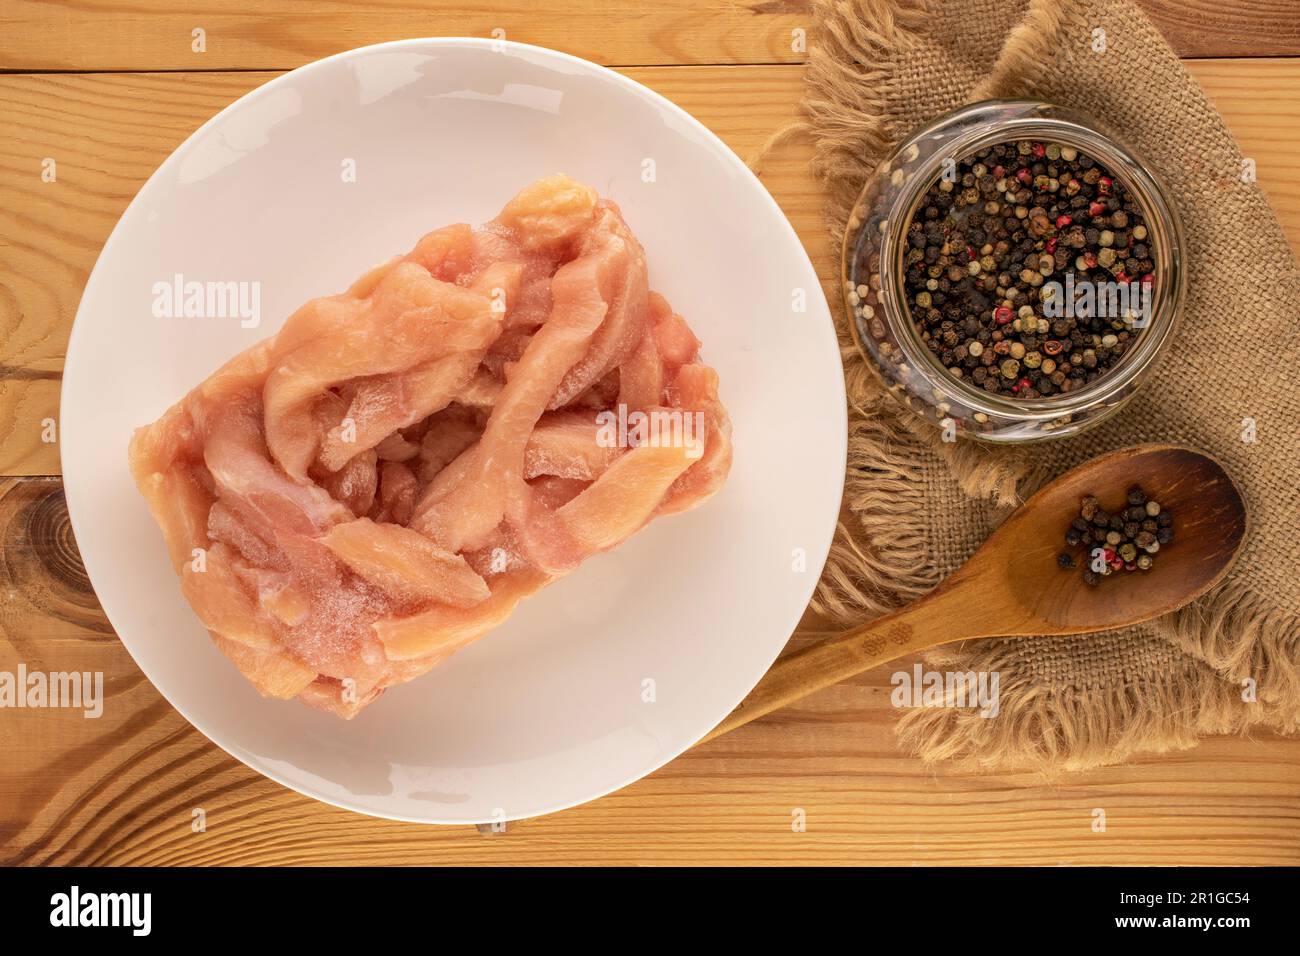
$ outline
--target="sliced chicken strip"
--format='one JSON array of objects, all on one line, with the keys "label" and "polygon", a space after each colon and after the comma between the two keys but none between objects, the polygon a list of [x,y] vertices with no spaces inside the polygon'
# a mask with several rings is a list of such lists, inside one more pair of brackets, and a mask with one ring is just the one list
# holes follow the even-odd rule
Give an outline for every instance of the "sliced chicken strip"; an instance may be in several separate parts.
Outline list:
[{"label": "sliced chicken strip", "polygon": [[599,215],[596,227],[583,240],[582,255],[598,254],[610,248],[619,248],[626,256],[626,266],[615,281],[605,318],[592,340],[588,352],[570,367],[551,399],[549,407],[557,409],[568,404],[604,377],[632,354],[646,330],[648,285],[644,251],[624,222],[613,203],[604,203]]},{"label": "sliced chicken strip", "polygon": [[493,311],[489,297],[433,278],[426,270],[412,262],[400,262],[380,281],[366,304],[366,313],[350,324],[322,326],[316,335],[301,341],[291,325],[299,315],[313,315],[302,310],[286,325],[296,346],[286,352],[281,346],[281,331],[263,392],[266,442],[277,463],[292,477],[303,482],[317,449],[302,436],[312,434],[312,407],[328,388],[353,379],[402,371],[469,350],[486,349],[500,331],[501,314]]},{"label": "sliced chicken strip", "polygon": [[324,542],[350,569],[373,584],[402,601],[435,601],[458,607],[472,607],[489,597],[488,586],[460,555],[441,549],[417,532],[392,524],[377,524],[366,517],[336,526],[325,536]]},{"label": "sliced chicken strip", "polygon": [[630,250],[620,236],[608,234],[603,245],[559,268],[552,283],[553,311],[545,324],[538,330],[518,364],[518,372],[502,389],[480,441],[461,456],[467,459],[463,469],[445,469],[426,490],[410,525],[453,551],[477,547],[505,515],[509,498],[522,496],[524,455],[531,432],[567,371],[583,356],[592,336],[608,312],[622,273],[626,270]]},{"label": "sliced chicken strip", "polygon": [[211,637],[218,648],[254,686],[263,696],[281,699],[292,699],[302,693],[316,678],[316,672],[283,651],[266,651],[244,645],[225,637],[213,631]]},{"label": "sliced chicken strip", "polygon": [[419,614],[381,619],[374,624],[374,629],[389,658],[400,661],[431,655],[445,655],[473,641],[508,618],[519,601],[538,590],[551,580],[547,575],[533,570],[527,570],[499,577],[489,597],[472,609],[437,606]]},{"label": "sliced chicken strip", "polygon": [[533,431],[526,446],[524,477],[530,479],[544,475],[592,481],[626,450],[617,444],[617,428],[605,426],[594,412],[552,412],[542,417]]}]

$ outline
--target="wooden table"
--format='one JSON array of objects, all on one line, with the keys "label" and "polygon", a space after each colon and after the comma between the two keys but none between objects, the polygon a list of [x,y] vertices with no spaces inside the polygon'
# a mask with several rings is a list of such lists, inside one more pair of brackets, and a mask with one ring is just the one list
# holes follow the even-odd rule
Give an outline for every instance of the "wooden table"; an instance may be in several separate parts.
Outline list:
[{"label": "wooden table", "polygon": [[[1300,737],[1208,738],[1198,748],[1050,781],[1022,774],[975,774],[924,765],[896,749],[886,673],[867,674],[686,754],[650,777],[600,801],[484,836],[471,827],[433,828],[375,820],[311,801],[256,775],[212,745],[179,716],[142,676],[105,621],[81,567],[63,507],[57,444],[42,441],[43,420],[56,418],[65,346],[84,281],[117,217],[153,170],[198,125],[238,96],[284,70],[347,48],[410,35],[494,35],[551,46],[618,68],[689,109],[744,157],[796,111],[803,55],[791,50],[792,30],[810,25],[805,1],[597,0],[483,0],[461,14],[457,4],[410,0],[296,3],[291,0],[0,0],[0,466],[0,669],[102,670],[112,704],[98,721],[66,711],[0,710],[0,862],[29,864],[584,863],[635,864],[777,863],[792,864],[1177,864],[1300,863]],[[1146,6],[1223,112],[1283,219],[1293,244],[1300,242],[1300,58],[1300,28],[1293,0],[1144,0]],[[825,282],[834,274],[805,143],[793,142],[768,161],[762,177],[802,236]],[[57,183],[41,181],[46,156],[57,160]],[[206,811],[207,832],[191,832],[191,812]],[[1106,810],[1106,832],[1091,831],[1093,808]],[[809,621],[791,644],[816,639],[816,623]],[[206,52],[191,50],[195,29],[205,30]],[[805,833],[790,826],[796,808],[806,812]]]}]

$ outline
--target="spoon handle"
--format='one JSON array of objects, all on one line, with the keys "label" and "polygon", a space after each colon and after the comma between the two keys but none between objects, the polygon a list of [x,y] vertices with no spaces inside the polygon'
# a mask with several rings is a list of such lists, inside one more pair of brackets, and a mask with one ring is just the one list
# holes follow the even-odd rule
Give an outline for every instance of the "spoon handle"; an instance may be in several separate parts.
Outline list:
[{"label": "spoon handle", "polygon": [[946,643],[983,635],[978,623],[963,610],[965,589],[951,581],[926,597],[906,607],[779,659],[746,698],[700,742],[711,740],[816,691],[908,654]]}]

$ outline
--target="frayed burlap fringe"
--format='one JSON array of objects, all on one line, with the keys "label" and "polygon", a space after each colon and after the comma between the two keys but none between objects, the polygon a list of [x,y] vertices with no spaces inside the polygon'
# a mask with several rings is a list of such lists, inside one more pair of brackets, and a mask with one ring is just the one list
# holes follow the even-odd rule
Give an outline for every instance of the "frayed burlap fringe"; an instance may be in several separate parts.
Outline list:
[{"label": "frayed burlap fringe", "polygon": [[1023,666],[1014,640],[973,642],[956,651],[929,656],[929,664],[976,672],[997,672],[1000,676],[1000,711],[995,718],[982,718],[976,710],[952,706],[915,708],[904,713],[896,728],[901,745],[931,761],[945,760],[965,769],[1027,770],[1049,775],[1121,762],[1141,753],[1159,753],[1192,748],[1204,734],[1243,732],[1253,724],[1269,720],[1263,708],[1242,706],[1241,689],[1202,663],[1184,657],[1179,668],[1156,680],[1127,682],[1099,688],[1048,687]]},{"label": "frayed burlap fringe", "polygon": [[[1183,652],[1169,668],[1097,687],[1054,686],[1027,667],[1015,640],[974,641],[927,656],[928,663],[1000,673],[1002,713],[993,721],[961,708],[911,710],[898,723],[901,744],[928,760],[954,760],[982,767],[1076,770],[1125,760],[1135,754],[1190,748],[1202,734],[1240,732],[1255,724],[1292,732],[1300,722],[1300,619],[1231,581],[1196,604],[1154,623],[1153,630]],[[970,442],[947,443],[885,394],[838,321],[849,401],[849,445],[845,500],[848,520],[842,520],[812,606],[822,614],[847,623],[877,616],[926,593],[941,577],[927,551],[924,469],[940,462],[965,495],[1001,506],[1016,505],[1051,476],[1028,450],[988,447]],[[803,109],[808,120],[777,131],[752,165],[790,135],[811,131],[816,149],[816,172],[826,185],[829,232],[836,251],[860,186],[903,131],[892,127],[888,100],[899,51],[914,47],[930,14],[925,0],[822,0],[814,3],[817,37],[810,52]],[[989,76],[977,85],[971,99],[1027,94],[1058,40],[1066,7],[1050,0],[1031,0],[1024,18],[1010,33]],[[1253,683],[1260,702],[1276,702],[1272,709],[1252,703],[1247,685]]]},{"label": "frayed burlap fringe", "polygon": [[1300,725],[1300,624],[1295,615],[1279,608],[1244,586],[1229,581],[1201,600],[1153,622],[1155,631],[1238,685],[1248,681],[1253,683],[1258,699],[1275,712],[1272,723],[1286,732],[1294,732]]},{"label": "frayed burlap fringe", "polygon": [[899,133],[888,124],[886,96],[895,49],[907,42],[913,30],[920,27],[927,12],[922,5],[899,6],[886,0],[831,0],[817,5],[817,36],[809,51],[805,96],[801,105],[815,134],[817,153],[815,169],[828,191],[828,214],[833,242],[838,242],[857,194],[876,161],[883,156]]},{"label": "frayed burlap fringe", "polygon": [[894,400],[853,386],[855,377],[869,373],[846,355],[851,394],[862,398],[850,407],[847,470],[845,484],[845,506],[856,521],[853,529],[841,522],[811,604],[820,614],[848,623],[883,614],[924,594],[939,582],[929,557],[923,515],[923,490],[914,436],[882,404]]},{"label": "frayed burlap fringe", "polygon": [[[939,580],[927,554],[919,460],[922,447],[916,434],[904,426],[853,343],[846,325],[837,321],[849,406],[849,433],[845,504],[853,525],[841,523],[811,605],[821,615],[847,623],[882,614],[922,595]],[[803,110],[815,135],[817,175],[827,187],[831,242],[838,243],[858,189],[870,170],[863,157],[882,155],[897,133],[885,123],[889,53],[919,21],[922,10],[899,9],[884,0],[836,0],[818,23],[818,38],[810,50]],[[845,110],[842,95],[852,89],[859,109]]]}]

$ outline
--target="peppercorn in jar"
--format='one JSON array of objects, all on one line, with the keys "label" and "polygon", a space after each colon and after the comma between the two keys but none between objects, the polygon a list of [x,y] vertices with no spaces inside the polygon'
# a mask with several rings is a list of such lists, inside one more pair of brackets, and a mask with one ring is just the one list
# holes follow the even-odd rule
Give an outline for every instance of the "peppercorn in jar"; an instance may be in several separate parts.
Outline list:
[{"label": "peppercorn in jar", "polygon": [[[1094,381],[1117,364],[1146,322],[1142,313],[1156,278],[1144,213],[1123,184],[1087,154],[1069,145],[1024,140],[994,144],[946,168],[925,193],[922,207],[908,226],[905,283],[908,307],[922,339],[953,377],[966,377],[983,390],[1029,399],[1070,391]],[[1078,302],[1085,283],[1092,283],[1091,304]],[[1053,299],[1064,296],[1071,289],[1070,307]],[[1114,295],[1097,293],[1109,284]]]},{"label": "peppercorn in jar", "polygon": [[1155,177],[1128,150],[1077,113],[1035,101],[987,101],[946,115],[903,141],[868,181],[848,220],[843,257],[845,303],[855,340],[892,395],[943,429],[945,440],[963,433],[989,441],[1016,442],[1072,434],[1113,414],[1129,399],[1168,344],[1184,296],[1183,241],[1177,214]]}]

